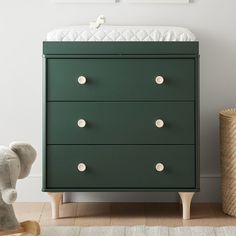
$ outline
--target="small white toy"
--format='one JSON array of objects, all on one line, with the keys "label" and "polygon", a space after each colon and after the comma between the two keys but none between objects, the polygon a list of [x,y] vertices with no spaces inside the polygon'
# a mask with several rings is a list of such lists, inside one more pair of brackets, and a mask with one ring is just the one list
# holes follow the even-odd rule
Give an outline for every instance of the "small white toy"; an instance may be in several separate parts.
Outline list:
[{"label": "small white toy", "polygon": [[106,22],[106,19],[104,15],[99,15],[101,16],[98,16],[97,20],[94,22],[90,22],[90,28],[94,29],[98,29],[100,26]]}]

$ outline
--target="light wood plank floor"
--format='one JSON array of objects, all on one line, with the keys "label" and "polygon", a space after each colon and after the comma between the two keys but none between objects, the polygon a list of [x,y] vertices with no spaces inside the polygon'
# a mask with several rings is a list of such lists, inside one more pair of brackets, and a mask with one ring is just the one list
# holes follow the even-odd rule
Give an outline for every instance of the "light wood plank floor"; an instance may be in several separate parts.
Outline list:
[{"label": "light wood plank floor", "polygon": [[236,218],[225,215],[221,210],[221,205],[212,203],[192,203],[191,220],[182,220],[181,215],[181,205],[178,203],[73,203],[63,204],[60,210],[61,218],[56,220],[51,220],[51,209],[49,203],[15,203],[14,208],[19,221],[32,220],[38,221],[41,225],[48,226],[56,225],[71,226],[77,225],[80,226],[98,226],[121,225],[142,225],[155,226],[159,225],[164,226],[223,226],[232,225],[236,226]]}]

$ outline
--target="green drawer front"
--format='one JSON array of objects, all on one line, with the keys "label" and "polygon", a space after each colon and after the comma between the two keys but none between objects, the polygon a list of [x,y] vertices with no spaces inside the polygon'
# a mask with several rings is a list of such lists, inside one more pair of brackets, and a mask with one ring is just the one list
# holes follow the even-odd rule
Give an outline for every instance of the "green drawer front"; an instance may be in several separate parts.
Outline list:
[{"label": "green drawer front", "polygon": [[[195,135],[194,102],[47,102],[47,144],[194,144]],[[162,119],[164,122],[164,127],[158,129],[155,125],[156,119]],[[83,128],[78,127],[77,122],[80,118],[86,120],[86,126]]]},{"label": "green drawer front", "polygon": [[[78,189],[82,188],[86,189],[105,188],[125,188],[130,189],[141,188],[172,189],[181,188],[195,188],[195,148],[191,145],[144,145],[140,146],[134,145],[65,145],[50,145],[47,146],[46,175],[47,176],[46,183],[48,189]],[[80,173],[77,168],[79,163],[84,163],[86,166],[86,170]],[[157,163],[162,163],[164,166],[164,170],[158,173],[155,168]]]},{"label": "green drawer front", "polygon": [[[101,101],[110,100],[114,101],[119,100],[193,100],[195,95],[194,90],[194,67],[195,63],[194,59],[137,59],[133,58],[131,59],[47,59],[47,97],[48,101]],[[161,85],[157,85],[154,78],[158,75],[164,76],[165,82]],[[78,77],[82,75],[87,78],[87,83],[82,85],[78,84]]]}]

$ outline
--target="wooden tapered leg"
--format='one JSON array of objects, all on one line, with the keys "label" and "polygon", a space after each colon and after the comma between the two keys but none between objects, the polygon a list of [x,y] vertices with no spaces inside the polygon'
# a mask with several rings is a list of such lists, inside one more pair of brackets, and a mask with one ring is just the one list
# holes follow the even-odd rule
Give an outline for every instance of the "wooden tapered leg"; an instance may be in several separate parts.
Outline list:
[{"label": "wooden tapered leg", "polygon": [[182,202],[183,215],[183,219],[186,220],[190,219],[190,211],[191,203],[193,196],[195,192],[179,192],[180,197]]},{"label": "wooden tapered leg", "polygon": [[52,217],[54,219],[58,219],[59,217],[59,209],[62,202],[63,193],[61,192],[49,192],[48,195],[50,196],[51,200]]}]

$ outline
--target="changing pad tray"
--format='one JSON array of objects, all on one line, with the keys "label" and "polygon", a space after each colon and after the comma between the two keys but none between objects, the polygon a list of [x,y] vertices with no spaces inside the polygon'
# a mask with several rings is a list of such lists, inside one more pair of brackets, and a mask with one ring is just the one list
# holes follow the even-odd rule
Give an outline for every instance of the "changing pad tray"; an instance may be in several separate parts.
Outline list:
[{"label": "changing pad tray", "polygon": [[98,29],[92,29],[88,26],[81,26],[67,27],[56,29],[48,33],[46,40],[49,41],[196,41],[195,35],[189,30],[185,28],[179,27],[154,26],[108,26],[103,25]]}]

